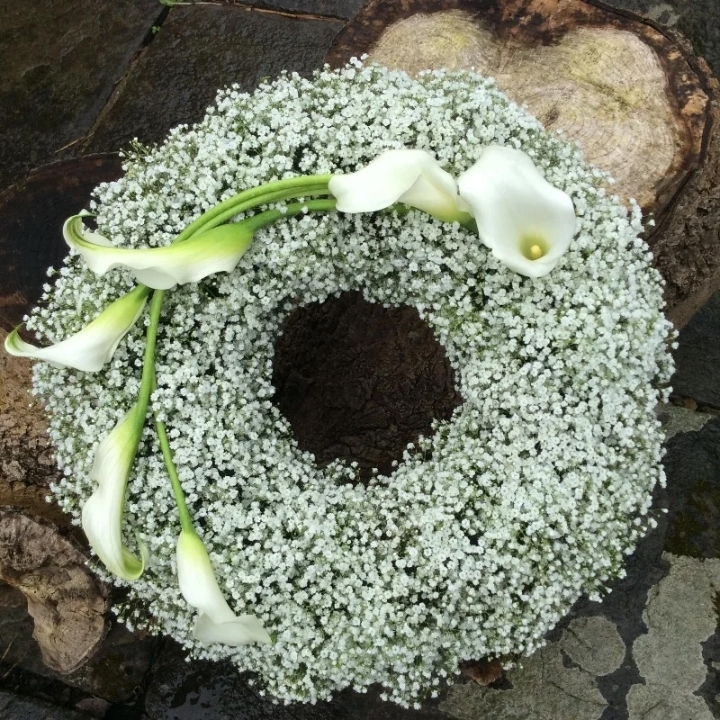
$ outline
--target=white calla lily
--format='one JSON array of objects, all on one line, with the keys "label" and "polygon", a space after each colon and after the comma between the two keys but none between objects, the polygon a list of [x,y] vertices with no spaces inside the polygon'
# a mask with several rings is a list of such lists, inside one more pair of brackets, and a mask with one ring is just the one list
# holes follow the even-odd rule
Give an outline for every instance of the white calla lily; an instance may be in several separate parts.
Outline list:
[{"label": "white calla lily", "polygon": [[142,573],[147,559],[145,546],[140,545],[141,558],[136,557],[122,544],[122,522],[127,481],[138,447],[144,424],[144,407],[137,403],[119,422],[109,435],[102,440],[96,451],[90,479],[98,483],[98,487],[84,505],[82,511],[82,526],[92,548],[108,569],[119,577],[128,580],[137,579]]},{"label": "white calla lily", "polygon": [[196,282],[209,275],[219,272],[229,272],[235,267],[251,243],[254,230],[241,222],[222,225],[175,244],[157,248],[118,248],[102,235],[87,230],[82,221],[84,214],[71,217],[65,222],[63,233],[67,244],[81,254],[92,271],[101,275],[116,267],[127,267],[139,282],[155,289],[169,289],[178,284]]},{"label": "white calla lily", "polygon": [[441,167],[435,158],[424,150],[410,149],[395,149],[384,152],[363,168],[353,173],[333,176],[329,183],[329,190],[337,200],[337,211],[349,213],[372,212],[386,208],[399,201],[424,211],[446,222],[458,221],[462,222],[468,219],[467,209],[458,196],[457,186],[454,178]]},{"label": "white calla lily", "polygon": [[179,586],[186,601],[200,611],[193,633],[196,639],[204,643],[220,643],[233,646],[243,645],[255,642],[270,644],[272,640],[257,617],[250,615],[236,616],[230,608],[218,585],[207,550],[199,537],[193,530],[183,529],[178,539],[176,550]]},{"label": "white calla lily", "polygon": [[498,146],[489,146],[483,150],[479,160],[459,177],[458,182],[460,197],[467,203],[476,222],[480,238],[498,260],[517,273],[533,278],[544,276],[554,268],[568,248],[576,230],[576,218],[572,201],[566,193],[548,183],[530,158],[520,150]]},{"label": "white calla lily", "polygon": [[37,347],[22,340],[16,327],[5,339],[5,350],[12,355],[36,359],[45,361],[56,367],[71,367],[88,372],[98,372],[112,357],[119,343],[134,325],[143,310],[150,290],[144,286],[140,286],[112,303],[82,330],[68,338],[51,346],[43,348]]}]

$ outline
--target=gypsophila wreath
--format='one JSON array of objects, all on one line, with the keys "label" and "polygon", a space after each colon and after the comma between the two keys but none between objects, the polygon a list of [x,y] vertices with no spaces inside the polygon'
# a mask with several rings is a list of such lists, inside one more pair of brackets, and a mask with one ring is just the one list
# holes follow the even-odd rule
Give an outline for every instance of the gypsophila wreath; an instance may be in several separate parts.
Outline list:
[{"label": "gypsophila wreath", "polygon": [[[72,252],[26,325],[55,349],[37,350],[11,335],[8,350],[48,360],[34,368],[34,388],[50,413],[50,433],[64,478],[52,489],[60,505],[82,523],[97,554],[129,590],[121,618],[171,635],[202,658],[230,658],[239,669],[257,671],[267,692],[284,701],[325,699],[337,689],[381,683],[389,699],[407,705],[434,693],[463,659],[531,653],[583,592],[596,598],[653,521],[648,515],[652,489],[661,479],[661,432],[653,412],[671,375],[670,326],[663,316],[661,279],[642,240],[638,206],[630,213],[601,189],[607,178],[498,91],[493,82],[468,72],[427,72],[416,78],[355,61],[341,72],[321,71],[311,80],[287,75],[248,94],[230,87],[196,127],[179,126],[158,149],[134,148],[120,181],[99,186],[92,206],[98,230],[88,231],[79,215],[65,225]],[[447,351],[463,401],[452,417],[408,449],[391,478],[378,476],[367,485],[346,483],[356,470],[337,461],[322,470],[295,444],[289,423],[271,402],[273,349],[281,324],[293,309],[346,291],[359,289],[370,303],[414,305]]]}]

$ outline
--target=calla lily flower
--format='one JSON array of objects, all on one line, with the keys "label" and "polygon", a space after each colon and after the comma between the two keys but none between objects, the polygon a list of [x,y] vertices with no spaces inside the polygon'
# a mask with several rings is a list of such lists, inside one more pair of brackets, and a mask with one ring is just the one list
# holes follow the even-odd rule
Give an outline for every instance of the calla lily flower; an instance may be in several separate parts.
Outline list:
[{"label": "calla lily flower", "polygon": [[147,557],[146,548],[140,544],[140,559],[133,554],[122,544],[122,523],[126,486],[140,440],[144,424],[144,408],[137,403],[120,421],[107,437],[102,440],[97,449],[89,478],[98,483],[98,487],[84,505],[82,511],[82,526],[92,548],[109,570],[119,577],[128,581],[137,579],[143,572]]},{"label": "calla lily flower", "polygon": [[119,343],[132,327],[142,312],[150,290],[144,286],[139,286],[132,291],[110,304],[106,309],[84,328],[72,336],[49,347],[39,348],[22,340],[16,327],[5,339],[5,349],[9,354],[21,357],[27,357],[45,361],[56,367],[71,367],[88,372],[95,372],[101,369],[112,357]]},{"label": "calla lily flower", "polygon": [[544,276],[554,268],[568,248],[575,232],[576,218],[572,201],[566,193],[547,182],[530,158],[520,150],[498,146],[489,146],[483,150],[479,160],[458,178],[459,194],[467,203],[476,222],[480,238],[498,260],[515,272],[533,278]]},{"label": "calla lily flower", "polygon": [[269,644],[272,640],[257,617],[250,615],[236,616],[230,608],[218,585],[207,550],[198,535],[192,530],[183,529],[178,539],[176,550],[179,586],[184,597],[189,604],[201,611],[192,633],[196,639],[204,643],[221,643],[232,646],[244,645],[254,642]]},{"label": "calla lily flower", "polygon": [[384,152],[362,169],[346,175],[335,175],[329,182],[329,190],[337,199],[337,210],[348,213],[373,212],[386,208],[397,202],[401,202],[424,211],[446,222],[469,220],[467,209],[458,196],[457,186],[453,177],[442,168],[432,155],[423,150],[411,149],[395,149]]},{"label": "calla lily flower", "polygon": [[81,254],[92,271],[101,275],[116,267],[127,267],[139,282],[155,289],[169,289],[178,284],[196,282],[209,275],[219,272],[229,272],[235,267],[251,243],[254,230],[241,222],[222,225],[178,243],[162,247],[138,249],[116,247],[106,238],[98,233],[89,231],[82,223],[83,214],[71,217],[65,222],[63,233],[67,244]]}]

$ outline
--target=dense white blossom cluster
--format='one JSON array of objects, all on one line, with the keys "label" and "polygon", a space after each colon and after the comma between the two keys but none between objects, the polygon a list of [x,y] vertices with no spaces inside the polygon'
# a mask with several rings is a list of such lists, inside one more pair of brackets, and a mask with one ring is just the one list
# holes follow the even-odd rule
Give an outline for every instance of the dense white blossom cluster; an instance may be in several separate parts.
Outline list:
[{"label": "dense white blossom cluster", "polygon": [[[653,520],[648,516],[652,488],[661,481],[661,432],[653,410],[667,396],[669,324],[663,319],[661,280],[641,239],[638,208],[631,215],[601,188],[607,178],[498,91],[493,81],[465,72],[430,72],[416,78],[356,62],[340,72],[321,71],[311,80],[289,75],[247,94],[230,87],[198,126],[176,128],[160,148],[138,151],[127,161],[125,177],[96,190],[97,227],[120,246],[165,245],[198,214],[240,190],[291,175],[355,170],[389,148],[426,148],[455,176],[472,165],[485,145],[495,143],[522,148],[551,182],[571,195],[578,215],[578,236],[553,273],[534,282],[500,266],[472,233],[419,212],[304,216],[261,230],[236,271],[172,290],[165,304],[158,342],[158,382],[153,404],[162,408],[188,504],[232,609],[257,615],[276,640],[272,646],[202,647],[191,639],[193,611],[181,597],[173,564],[179,517],[150,422],[129,485],[125,541],[132,547],[136,534],[147,544],[152,559],[142,578],[130,585],[124,619],[170,634],[203,658],[230,658],[239,668],[257,671],[269,693],[285,701],[324,699],[339,688],[383,683],[388,698],[405,705],[433,694],[464,658],[531,653],[583,592],[597,597]],[[356,471],[337,462],[322,470],[295,445],[289,423],[271,402],[273,347],[282,321],[294,307],[357,289],[372,303],[414,305],[447,350],[464,403],[431,435],[410,446],[391,478],[379,476],[368,486],[345,483]],[[63,479],[54,489],[60,504],[75,517],[93,489],[88,479],[95,447],[136,400],[145,338],[139,322],[104,371],[92,374],[37,365],[34,390],[45,400]],[[69,335],[133,284],[121,270],[98,279],[74,256],[69,259],[28,325],[49,342]]]}]

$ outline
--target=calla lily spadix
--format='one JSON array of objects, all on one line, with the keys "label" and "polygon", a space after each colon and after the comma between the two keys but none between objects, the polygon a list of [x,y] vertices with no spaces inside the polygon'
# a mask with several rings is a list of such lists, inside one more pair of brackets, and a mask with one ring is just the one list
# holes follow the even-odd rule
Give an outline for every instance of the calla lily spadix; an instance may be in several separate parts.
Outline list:
[{"label": "calla lily spadix", "polygon": [[19,328],[14,329],[5,340],[5,350],[12,355],[31,358],[45,361],[56,367],[71,367],[88,372],[98,372],[112,357],[119,343],[132,327],[142,312],[150,290],[144,286],[139,286],[112,303],[91,322],[77,333],[64,340],[45,348],[37,347],[22,340],[18,332]]},{"label": "calla lily spadix", "polygon": [[441,220],[449,222],[455,221],[462,222],[470,219],[462,202],[458,197],[457,185],[453,177],[442,168],[432,155],[423,150],[411,149],[395,149],[384,152],[367,165],[354,173],[333,176],[328,185],[330,191],[337,199],[337,210],[348,213],[373,212],[386,208],[397,202],[401,202],[424,211]]},{"label": "calla lily spadix", "polygon": [[126,486],[140,440],[144,424],[145,405],[137,402],[130,411],[126,413],[113,430],[100,442],[89,477],[99,485],[82,508],[82,526],[92,548],[108,569],[119,577],[129,581],[136,579],[142,574],[146,560],[146,549],[140,544],[141,557],[136,557],[122,544],[122,523]]},{"label": "calla lily spadix", "polygon": [[519,150],[500,146],[489,146],[483,150],[479,159],[472,167],[460,175],[458,182],[460,196],[467,203],[476,222],[480,238],[498,260],[515,272],[534,279],[548,274],[557,264],[570,245],[576,229],[576,218],[572,201],[566,193],[550,184],[526,154]]},{"label": "calla lily spadix", "polygon": [[257,617],[250,615],[236,616],[230,608],[218,585],[207,550],[199,537],[192,529],[184,528],[181,532],[177,542],[176,553],[179,587],[186,601],[200,612],[193,631],[194,637],[202,643],[220,643],[233,646],[243,645],[255,642],[268,644],[273,641]]},{"label": "calla lily spadix", "polygon": [[92,271],[101,275],[116,267],[127,267],[139,282],[154,289],[170,289],[176,285],[199,281],[209,275],[219,272],[228,272],[234,269],[252,241],[254,229],[242,222],[225,224],[194,236],[184,241],[163,247],[138,249],[115,247],[105,236],[87,230],[82,221],[85,215],[74,215],[65,222],[63,233],[67,244],[81,254]]}]

